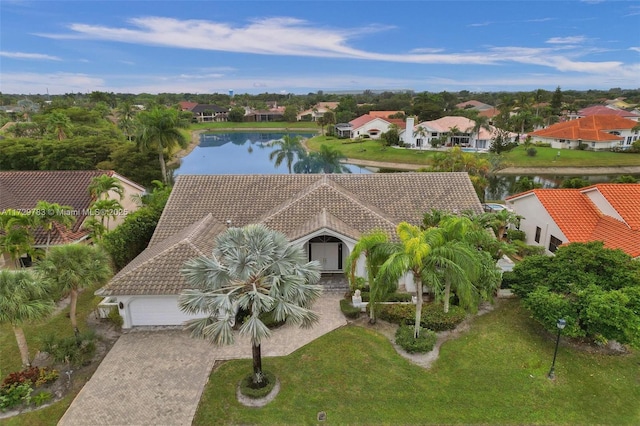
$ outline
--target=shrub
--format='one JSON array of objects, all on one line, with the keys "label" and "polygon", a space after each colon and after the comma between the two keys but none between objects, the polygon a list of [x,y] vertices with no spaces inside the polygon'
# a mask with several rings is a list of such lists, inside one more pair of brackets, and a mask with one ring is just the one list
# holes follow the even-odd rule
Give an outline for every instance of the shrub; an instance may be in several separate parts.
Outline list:
[{"label": "shrub", "polygon": [[542,246],[531,245],[527,245],[524,241],[518,240],[511,241],[516,249],[516,254],[522,257],[528,256],[539,255],[544,254],[545,248]]},{"label": "shrub", "polygon": [[413,324],[415,321],[415,305],[411,304],[394,304],[390,305],[377,305],[376,307],[377,317],[382,320],[397,324]]},{"label": "shrub", "polygon": [[527,156],[532,157],[536,156],[537,154],[537,149],[533,147],[531,147],[526,150]]},{"label": "shrub", "polygon": [[517,241],[525,241],[526,239],[526,234],[524,231],[513,229],[509,229],[506,231],[507,239],[512,242]]},{"label": "shrub", "polygon": [[29,404],[31,400],[31,394],[33,390],[32,386],[28,383],[16,383],[4,388],[0,389],[0,411],[5,411],[22,403]]},{"label": "shrub", "polygon": [[111,323],[119,329],[121,328],[124,322],[124,320],[120,314],[119,315],[119,311],[117,307],[112,307],[109,312],[107,318]]},{"label": "shrub", "polygon": [[80,345],[74,336],[58,338],[54,335],[49,335],[42,339],[42,350],[50,354],[56,362],[68,362],[75,366],[89,365],[95,353],[96,348],[95,343],[95,333],[91,332],[87,332],[79,335]]},{"label": "shrub", "polygon": [[423,353],[431,351],[435,345],[437,338],[436,333],[431,330],[421,328],[418,339],[414,337],[414,326],[402,325],[397,329],[395,336],[395,342],[404,349],[407,353]]},{"label": "shrub", "polygon": [[13,385],[18,384],[26,383],[35,384],[38,379],[40,375],[40,371],[39,367],[33,366],[25,369],[21,371],[11,373],[4,379],[0,388],[7,388]]},{"label": "shrub", "polygon": [[253,387],[252,375],[247,376],[241,381],[240,386],[240,391],[242,395],[255,399],[262,398],[268,395],[273,389],[276,383],[276,379],[275,375],[268,371],[263,371],[263,373],[267,382],[267,385],[257,389]]},{"label": "shrub", "polygon": [[[387,302],[410,302],[412,299],[412,294],[408,293],[402,293],[394,292],[386,295],[382,301]],[[361,292],[362,302],[370,302],[370,292]]]},{"label": "shrub", "polygon": [[340,302],[340,308],[343,314],[348,318],[355,319],[359,317],[361,312],[361,308],[352,306],[351,301],[346,299],[341,299]]},{"label": "shrub", "polygon": [[44,391],[34,395],[31,399],[31,401],[37,406],[39,406],[47,402],[52,399],[53,396],[51,392],[45,391]]},{"label": "shrub", "polygon": [[259,317],[262,322],[270,329],[274,329],[279,327],[283,325],[286,321],[277,321],[274,316],[273,312],[268,312],[261,314]]},{"label": "shrub", "polygon": [[[464,309],[456,305],[450,306],[449,313],[444,313],[442,305],[436,304],[424,304],[421,317],[421,326],[436,331],[450,330],[456,328],[458,324],[464,320],[466,313]],[[411,304],[394,304],[390,305],[377,305],[378,318],[393,323],[403,325],[413,325],[415,322],[415,305]]]}]

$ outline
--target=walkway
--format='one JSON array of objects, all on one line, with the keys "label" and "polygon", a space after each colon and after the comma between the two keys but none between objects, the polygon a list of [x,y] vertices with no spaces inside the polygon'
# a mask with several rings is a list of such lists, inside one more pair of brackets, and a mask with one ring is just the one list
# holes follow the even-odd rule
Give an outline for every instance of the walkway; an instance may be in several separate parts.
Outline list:
[{"label": "walkway", "polygon": [[[215,361],[242,358],[252,358],[249,338],[238,338],[234,345],[219,347],[189,337],[188,333],[181,330],[134,330],[122,335],[104,359],[90,380],[82,389],[58,424],[62,426],[73,425],[191,425],[201,395]],[[275,330],[270,338],[262,344],[262,354],[266,357],[287,355],[319,337],[347,323],[339,308],[340,295],[328,293],[322,296],[312,309],[319,314],[320,320],[312,329],[306,330],[287,325]]]}]

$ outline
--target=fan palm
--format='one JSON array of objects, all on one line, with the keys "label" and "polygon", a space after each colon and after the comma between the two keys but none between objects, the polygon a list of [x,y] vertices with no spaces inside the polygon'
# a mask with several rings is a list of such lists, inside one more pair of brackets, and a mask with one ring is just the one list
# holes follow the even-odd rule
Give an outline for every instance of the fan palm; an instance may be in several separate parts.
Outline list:
[{"label": "fan palm", "polygon": [[260,318],[260,314],[271,313],[276,321],[285,321],[307,328],[317,321],[317,315],[309,309],[321,293],[321,287],[316,285],[320,277],[320,265],[317,261],[308,262],[302,248],[290,245],[283,234],[258,224],[239,228],[230,228],[215,238],[215,247],[211,257],[199,257],[185,263],[182,272],[190,288],[181,293],[178,303],[181,310],[192,315],[207,315],[203,318],[190,320],[185,324],[193,337],[205,339],[217,345],[230,344],[234,341],[232,326],[235,320],[235,310],[239,308],[250,312],[249,318],[240,327],[239,334],[249,336],[252,348],[253,366],[252,382],[256,388],[268,385],[262,370],[261,355],[261,342],[270,336],[270,331]]},{"label": "fan palm", "polygon": [[279,147],[270,153],[269,158],[272,162],[275,159],[274,165],[277,169],[286,159],[286,162],[289,174],[291,174],[293,162],[296,156],[300,154],[303,150],[300,136],[293,137],[289,135],[284,135],[283,138],[273,143]]},{"label": "fan palm", "polygon": [[47,316],[53,309],[55,305],[48,297],[46,288],[31,272],[24,270],[18,271],[0,270],[0,323],[11,324],[14,332],[20,353],[23,366],[30,366],[29,350],[22,326],[26,322],[39,320]]}]

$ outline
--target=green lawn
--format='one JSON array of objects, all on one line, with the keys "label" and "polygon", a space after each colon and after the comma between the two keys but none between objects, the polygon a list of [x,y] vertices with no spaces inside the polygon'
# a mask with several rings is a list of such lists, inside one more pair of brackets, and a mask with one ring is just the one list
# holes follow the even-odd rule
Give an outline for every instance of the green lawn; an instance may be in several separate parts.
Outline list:
[{"label": "green lawn", "polygon": [[[537,155],[533,157],[527,156],[525,146],[520,146],[509,152],[504,154],[504,160],[506,164],[516,167],[604,167],[627,166],[640,166],[640,154],[628,153],[602,152],[571,150],[559,150],[551,148],[539,147],[535,147],[537,151]],[[560,151],[560,157],[556,156]]]},{"label": "green lawn", "polygon": [[210,123],[195,123],[190,125],[190,130],[206,130],[210,129],[214,130],[233,129],[259,128],[270,129],[298,129],[302,128],[307,129],[312,129],[319,132],[320,128],[315,123],[309,122],[229,122],[212,122]]},{"label": "green lawn", "polygon": [[251,360],[230,361],[222,365],[210,377],[194,421],[195,425],[226,424],[315,424],[318,411],[326,411],[328,424],[598,424],[625,425],[640,424],[640,353],[623,356],[610,356],[587,354],[563,347],[559,350],[556,368],[557,378],[554,382],[546,378],[553,354],[554,338],[543,334],[516,301],[505,301],[493,312],[476,319],[468,333],[443,345],[439,359],[431,370],[424,370],[399,356],[385,337],[373,331],[355,326],[347,326],[322,337],[287,357],[264,359],[263,366],[277,374],[283,387],[275,401],[260,409],[243,407],[235,399],[235,384],[251,370]]}]

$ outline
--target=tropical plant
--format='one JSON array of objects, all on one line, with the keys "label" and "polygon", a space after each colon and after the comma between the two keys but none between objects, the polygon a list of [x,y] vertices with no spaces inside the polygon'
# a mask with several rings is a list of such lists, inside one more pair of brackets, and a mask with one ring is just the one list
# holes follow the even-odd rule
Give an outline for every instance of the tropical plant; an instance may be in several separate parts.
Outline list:
[{"label": "tropical plant", "polygon": [[111,262],[107,254],[100,247],[81,244],[68,244],[51,248],[45,258],[36,265],[37,270],[41,273],[43,278],[50,286],[70,295],[70,321],[77,339],[79,335],[76,314],[76,308],[79,290],[105,284],[112,276]]},{"label": "tropical plant", "polygon": [[66,138],[70,131],[72,127],[70,118],[63,112],[59,111],[55,111],[48,114],[46,122],[47,124],[47,131],[55,134],[57,139],[61,141]]},{"label": "tropical plant", "polygon": [[280,166],[284,160],[286,162],[289,174],[292,174],[292,167],[294,159],[298,156],[300,152],[304,150],[301,143],[301,137],[299,136],[284,135],[281,139],[274,142],[274,145],[279,147],[270,153],[269,158],[273,162],[275,159],[274,165],[276,168]]},{"label": "tropical plant", "polygon": [[73,207],[69,206],[65,206],[55,203],[50,203],[46,201],[39,201],[32,212],[34,212],[34,216],[33,220],[34,226],[41,226],[47,235],[46,247],[46,251],[48,251],[50,246],[52,232],[56,223],[61,226],[68,228],[75,222],[75,219],[71,212],[73,211]]},{"label": "tropical plant", "polygon": [[38,280],[34,274],[25,270],[16,271],[0,270],[0,323],[6,323],[12,326],[20,352],[23,367],[30,365],[29,350],[22,326],[26,322],[39,320],[47,316],[53,309],[55,305],[48,297],[48,292],[42,281]]},{"label": "tropical plant", "polygon": [[[100,222],[103,227],[108,230],[109,226],[110,218],[115,218],[119,215],[123,208],[121,204],[117,200],[109,199],[101,199],[94,202],[91,206],[90,210],[92,216],[96,217],[100,217]],[[105,223],[105,218],[106,220],[106,226]]]},{"label": "tropical plant", "polygon": [[396,290],[397,280],[385,280],[383,275],[378,274],[379,268],[386,259],[384,246],[389,240],[386,232],[375,230],[361,236],[351,252],[347,260],[347,270],[349,274],[350,282],[355,282],[356,278],[356,269],[359,258],[364,255],[366,269],[368,282],[370,288],[369,305],[369,314],[371,324],[376,322],[375,310],[376,303],[383,301],[386,295]]},{"label": "tropical plant", "polygon": [[124,195],[124,189],[122,184],[118,178],[105,174],[92,178],[89,188],[90,195],[97,200],[110,198],[108,194],[111,191],[118,195],[119,199],[123,201]]},{"label": "tropical plant", "polygon": [[323,173],[350,173],[350,171],[346,165],[341,162],[347,158],[339,150],[335,149],[328,145],[321,145],[319,152],[315,153],[317,162],[318,162]]},{"label": "tropical plant", "polygon": [[8,253],[16,268],[21,268],[20,258],[23,253],[33,257],[36,253],[34,245],[33,225],[34,215],[23,213],[17,210],[8,209],[0,213],[0,249],[0,253]]},{"label": "tropical plant", "polygon": [[181,119],[177,110],[156,107],[149,111],[144,111],[138,114],[137,118],[140,125],[140,132],[138,142],[139,146],[142,150],[153,149],[157,150],[163,181],[165,183],[169,182],[164,154],[165,150],[170,150],[177,147],[186,148],[188,141],[184,135],[179,130],[188,127],[188,123]]},{"label": "tropical plant", "polygon": [[260,224],[255,224],[239,228],[230,228],[215,238],[215,247],[211,257],[198,257],[185,263],[182,272],[190,288],[180,294],[178,304],[183,312],[193,315],[206,314],[205,318],[189,320],[186,327],[194,338],[202,338],[219,345],[234,343],[232,327],[237,309],[248,310],[251,316],[240,326],[239,334],[249,336],[252,348],[253,366],[252,379],[255,389],[268,385],[262,370],[261,353],[261,342],[270,336],[270,331],[260,318],[263,313],[271,313],[276,321],[286,321],[305,328],[311,327],[319,318],[310,308],[313,302],[321,295],[322,288],[316,284],[320,277],[320,265],[317,261],[308,262],[302,248],[290,245],[285,236]]},{"label": "tropical plant", "polygon": [[476,135],[476,140],[479,139],[480,130],[484,129],[488,131],[488,132],[492,132],[493,130],[492,126],[490,125],[490,121],[488,117],[478,115],[474,120],[474,125],[467,129],[466,131]]}]

